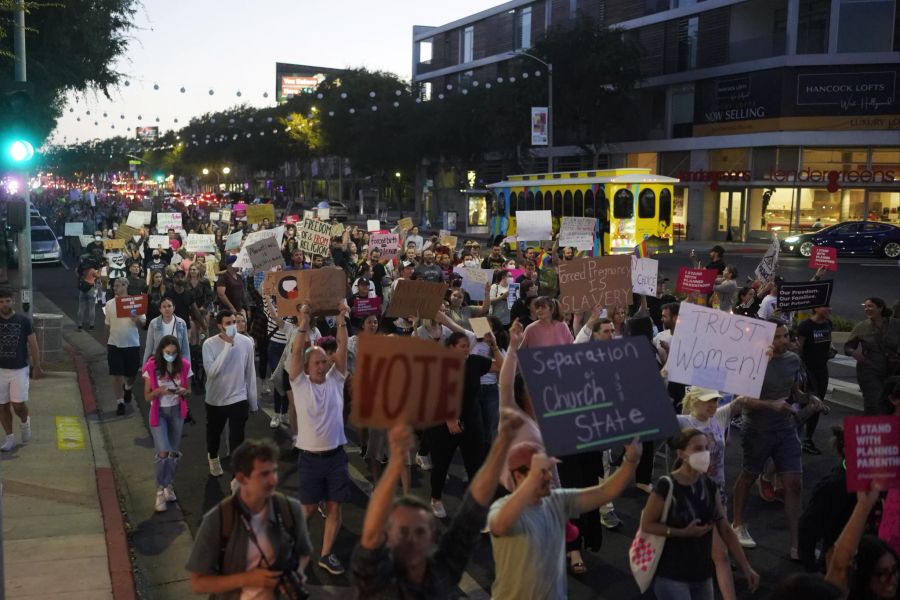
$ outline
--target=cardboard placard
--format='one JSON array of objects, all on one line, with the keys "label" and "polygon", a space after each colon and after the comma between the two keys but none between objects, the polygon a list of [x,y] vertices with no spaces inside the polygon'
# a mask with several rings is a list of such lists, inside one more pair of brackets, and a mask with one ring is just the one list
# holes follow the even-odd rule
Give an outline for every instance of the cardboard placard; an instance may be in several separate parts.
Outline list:
[{"label": "cardboard placard", "polygon": [[80,235],[79,238],[80,245],[85,248],[94,241],[93,236],[89,235]]},{"label": "cardboard placard", "polygon": [[303,210],[303,219],[304,221],[309,219],[314,220],[316,215],[315,216],[315,211],[309,210]]},{"label": "cardboard placard", "polygon": [[132,239],[134,235],[137,235],[138,231],[136,228],[129,226],[125,224],[120,224],[116,230],[116,238],[127,241]]},{"label": "cardboard placard", "polygon": [[878,481],[884,490],[900,488],[900,416],[849,416],[844,418],[844,429],[847,488],[849,492],[870,491],[872,481]]},{"label": "cardboard placard", "polygon": [[415,316],[421,319],[434,319],[441,306],[447,288],[446,284],[438,282],[430,282],[422,280],[409,280],[401,279],[391,297],[385,316],[391,318],[403,318]]},{"label": "cardboard placard", "polygon": [[232,209],[221,209],[220,214],[221,222],[228,223],[232,220]]},{"label": "cardboard placard", "polygon": [[330,245],[330,239],[332,227],[329,223],[312,219],[305,219],[300,234],[299,247],[307,254],[324,256],[328,256]]},{"label": "cardboard placard", "polygon": [[264,219],[268,219],[270,223],[274,222],[275,218],[274,206],[270,204],[262,204],[258,205],[248,205],[246,209],[247,224],[262,223]]},{"label": "cardboard placard", "polygon": [[369,250],[379,249],[381,253],[381,258],[385,260],[390,260],[399,254],[400,250],[400,235],[395,233],[371,233],[369,240]]},{"label": "cardboard placard", "polygon": [[126,224],[131,227],[138,228],[149,225],[152,219],[152,211],[130,211],[127,218]]},{"label": "cardboard placard", "polygon": [[145,293],[141,295],[133,295],[116,298],[116,316],[120,318],[141,315],[145,315],[147,311],[148,301],[148,297]]},{"label": "cardboard placard", "polygon": [[774,339],[776,324],[746,316],[738,315],[686,302],[681,302],[674,335],[671,341],[667,368],[669,380],[674,382],[701,386],[725,392],[759,398],[768,362],[767,350]]},{"label": "cardboard placard", "polygon": [[827,270],[832,271],[837,271],[837,249],[832,247],[820,246],[813,246],[810,256],[809,267],[816,269],[823,267]]},{"label": "cardboard placard", "polygon": [[623,307],[630,306],[632,299],[631,256],[626,255],[580,258],[576,258],[570,261],[559,262],[558,271],[560,290],[560,302],[564,313],[588,312],[600,303],[605,307],[619,306]]},{"label": "cardboard placard", "polygon": [[673,406],[658,370],[654,351],[648,339],[641,337],[631,337],[615,340],[518,350],[522,372],[548,453],[553,456],[563,456],[623,445],[638,437],[643,441],[668,438],[679,430]]},{"label": "cardboard placard", "polygon": [[676,287],[676,292],[688,293],[695,292],[705,294],[712,294],[718,272],[714,269],[692,268],[682,267],[679,271]]},{"label": "cardboard placard", "polygon": [[359,338],[353,382],[352,422],[358,427],[371,427],[388,428],[395,424],[404,423],[417,428],[423,428],[459,418],[460,414],[466,359],[448,348],[414,336],[409,338],[366,335]]},{"label": "cardboard placard", "polygon": [[169,239],[167,235],[150,235],[148,239],[148,247],[151,249],[165,249],[169,248]]},{"label": "cardboard placard", "polygon": [[217,212],[210,212],[209,215],[210,222],[219,222],[220,220],[220,212],[215,211]]},{"label": "cardboard placard", "polygon": [[215,253],[216,249],[215,242],[215,234],[201,234],[191,233],[187,235],[185,246],[186,251],[191,252],[196,252]]},{"label": "cardboard placard", "polygon": [[380,315],[382,302],[381,298],[376,296],[377,297],[362,298],[354,297],[352,306],[351,307],[351,315],[355,318],[363,318],[373,314]]},{"label": "cardboard placard", "polygon": [[178,231],[183,229],[182,224],[182,213],[157,213],[157,232],[164,233],[171,229]]},{"label": "cardboard placard", "polygon": [[485,297],[485,284],[492,282],[493,273],[493,269],[484,269],[477,267],[461,267],[460,271],[463,276],[462,289],[465,290],[473,301],[482,301]]},{"label": "cardboard placard", "polygon": [[316,211],[316,217],[323,221],[328,221],[330,218],[330,208],[317,208]]},{"label": "cardboard placard", "polygon": [[771,280],[774,277],[777,270],[780,250],[780,243],[776,234],[773,234],[773,239],[763,258],[755,270],[755,274],[756,278],[764,282]]},{"label": "cardboard placard", "polygon": [[226,237],[225,246],[225,250],[228,251],[240,248],[243,240],[243,231],[237,231],[230,234]]},{"label": "cardboard placard", "polygon": [[325,267],[317,269],[311,269],[296,271],[299,289],[298,302],[309,306],[313,316],[337,315],[340,311],[340,306],[347,300],[347,276],[344,270],[338,267]]},{"label": "cardboard placard", "polygon": [[516,237],[521,241],[539,241],[551,239],[552,233],[552,216],[550,210],[540,210],[536,211],[517,211],[516,216]]},{"label": "cardboard placard", "polygon": [[559,241],[559,247],[574,247],[581,251],[588,251],[593,250],[594,244],[594,232],[597,226],[597,220],[591,217],[570,217],[564,216],[561,221]]},{"label": "cardboard placard", "polygon": [[84,222],[78,222],[76,223],[65,223],[64,235],[67,237],[75,237],[80,236],[84,234],[83,230]]},{"label": "cardboard placard", "polygon": [[367,231],[370,232],[380,231],[381,229],[380,220],[367,220]]},{"label": "cardboard placard", "polygon": [[520,289],[521,284],[512,282],[508,284],[508,288],[507,305],[511,309],[519,297]]},{"label": "cardboard placard", "polygon": [[115,239],[103,239],[104,250],[106,251],[110,250],[123,249],[125,248],[125,240],[117,238]]},{"label": "cardboard placard", "polygon": [[444,235],[439,238],[439,243],[440,245],[449,247],[451,250],[455,250],[458,242],[457,236],[449,235]]},{"label": "cardboard placard", "polygon": [[482,339],[486,333],[493,333],[487,318],[483,317],[472,317],[469,321],[473,332],[478,339]]},{"label": "cardboard placard", "polygon": [[295,224],[299,222],[300,218],[298,214],[290,214],[284,216],[284,222],[286,225],[291,224]]},{"label": "cardboard placard", "polygon": [[658,270],[658,260],[649,258],[638,258],[632,255],[632,292],[655,297],[657,292]]},{"label": "cardboard placard", "polygon": [[778,289],[777,307],[784,313],[829,305],[834,283],[831,279],[826,281],[787,283],[782,283]]},{"label": "cardboard placard", "polygon": [[405,217],[398,220],[397,225],[400,232],[411,230],[413,226],[412,218],[408,217]]},{"label": "cardboard placard", "polygon": [[273,237],[267,237],[246,245],[244,248],[251,263],[254,272],[267,271],[274,267],[284,265],[284,259],[281,253],[277,240]]}]

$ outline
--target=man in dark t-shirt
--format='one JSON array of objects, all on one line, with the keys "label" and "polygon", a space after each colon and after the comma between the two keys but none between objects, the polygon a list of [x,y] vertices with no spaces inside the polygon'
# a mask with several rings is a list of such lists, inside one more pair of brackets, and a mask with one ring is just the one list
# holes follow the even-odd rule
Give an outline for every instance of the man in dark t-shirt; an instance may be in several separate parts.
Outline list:
[{"label": "man in dark t-shirt", "polygon": [[31,424],[26,403],[28,399],[29,383],[29,370],[28,357],[30,353],[32,374],[36,380],[41,373],[40,353],[31,320],[23,315],[16,314],[13,305],[12,293],[8,290],[0,290],[0,418],[5,434],[5,440],[0,447],[0,451],[7,452],[13,450],[16,446],[10,403],[19,418],[23,444],[31,439]]},{"label": "man in dark t-shirt", "polygon": [[224,261],[226,268],[225,272],[218,277],[215,287],[218,301],[223,308],[227,308],[233,312],[241,312],[245,308],[244,303],[244,281],[234,266],[237,259],[236,255],[229,255]]},{"label": "man in dark t-shirt", "polygon": [[[806,369],[809,384],[808,389],[822,400],[828,389],[829,374],[827,365],[832,344],[832,333],[833,325],[829,318],[831,311],[830,307],[818,307],[813,309],[811,317],[801,322],[798,328],[798,346],[801,358]],[[802,448],[803,452],[817,455],[822,453],[813,442],[813,435],[819,420],[819,413],[815,413],[804,424],[804,436],[802,442]]]},{"label": "man in dark t-shirt", "polygon": [[186,276],[184,271],[178,270],[173,274],[173,285],[165,291],[164,298],[170,299],[173,303],[176,316],[184,320],[189,329],[191,326],[191,318],[197,323],[201,323],[202,317],[198,308],[194,294],[192,290],[186,286]]}]

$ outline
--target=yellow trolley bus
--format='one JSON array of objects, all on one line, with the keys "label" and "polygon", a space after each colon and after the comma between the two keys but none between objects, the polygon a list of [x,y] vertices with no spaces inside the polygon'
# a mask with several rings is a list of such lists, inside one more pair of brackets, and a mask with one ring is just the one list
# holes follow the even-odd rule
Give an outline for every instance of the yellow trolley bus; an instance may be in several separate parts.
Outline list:
[{"label": "yellow trolley bus", "polygon": [[625,168],[619,169],[513,175],[501,182],[486,186],[494,193],[494,208],[491,220],[491,231],[494,236],[514,236],[516,232],[516,214],[518,210],[551,210],[554,233],[559,231],[561,216],[595,217],[596,221],[594,255],[632,253],[637,244],[646,241],[649,254],[668,253],[672,252],[673,186],[679,179],[657,175],[644,168]]}]

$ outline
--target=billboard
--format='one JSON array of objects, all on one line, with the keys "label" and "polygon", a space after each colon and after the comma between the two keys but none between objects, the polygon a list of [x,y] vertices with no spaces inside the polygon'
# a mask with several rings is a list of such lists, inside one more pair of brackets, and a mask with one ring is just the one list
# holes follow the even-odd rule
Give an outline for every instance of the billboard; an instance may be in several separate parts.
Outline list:
[{"label": "billboard", "polygon": [[342,74],[345,70],[318,66],[281,63],[276,63],[276,98],[278,103],[282,103],[297,95],[311,93],[325,80],[330,77]]},{"label": "billboard", "polygon": [[135,127],[136,138],[141,141],[153,142],[158,140],[159,136],[159,130],[158,126],[144,126],[142,127]]}]

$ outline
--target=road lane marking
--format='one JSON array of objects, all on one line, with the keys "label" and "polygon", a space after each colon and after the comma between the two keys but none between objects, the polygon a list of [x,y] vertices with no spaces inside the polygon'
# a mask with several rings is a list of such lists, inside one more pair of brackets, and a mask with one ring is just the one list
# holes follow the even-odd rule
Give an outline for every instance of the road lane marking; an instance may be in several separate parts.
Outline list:
[{"label": "road lane marking", "polygon": [[80,418],[71,416],[55,416],[56,423],[57,445],[59,450],[84,450],[86,447],[86,440],[85,431]]}]

